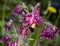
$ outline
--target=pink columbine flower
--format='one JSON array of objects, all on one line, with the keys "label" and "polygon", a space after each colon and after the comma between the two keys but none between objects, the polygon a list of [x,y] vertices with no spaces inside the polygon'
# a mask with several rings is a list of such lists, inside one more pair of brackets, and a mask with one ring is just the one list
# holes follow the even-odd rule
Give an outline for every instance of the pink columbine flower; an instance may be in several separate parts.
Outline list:
[{"label": "pink columbine flower", "polygon": [[18,29],[20,33],[20,35],[24,36],[24,37],[29,35],[30,33],[30,31],[27,27],[23,26],[19,26]]},{"label": "pink columbine flower", "polygon": [[12,14],[15,15],[19,15],[22,11],[23,9],[22,5],[17,5],[13,11]]},{"label": "pink columbine flower", "polygon": [[40,38],[47,39],[54,39],[55,34],[57,34],[57,27],[51,25],[47,25],[42,31],[40,35]]},{"label": "pink columbine flower", "polygon": [[4,35],[3,39],[2,37],[2,42],[4,42],[4,43],[8,41],[10,38],[10,36],[8,35]]},{"label": "pink columbine flower", "polygon": [[40,24],[40,20],[39,22],[40,14],[39,15],[38,11],[33,10],[32,13],[28,13],[25,18],[26,24],[27,22],[29,26],[30,25],[31,26],[34,22],[38,27]]},{"label": "pink columbine flower", "polygon": [[19,20],[22,21],[24,20],[25,22],[26,23],[30,26],[34,24],[38,26],[40,26],[40,22],[44,22],[44,20],[41,16],[40,18],[40,8],[39,7],[35,7],[31,6],[32,12],[29,13],[28,11],[28,13],[22,12],[22,17],[23,15],[24,19],[21,19]]}]

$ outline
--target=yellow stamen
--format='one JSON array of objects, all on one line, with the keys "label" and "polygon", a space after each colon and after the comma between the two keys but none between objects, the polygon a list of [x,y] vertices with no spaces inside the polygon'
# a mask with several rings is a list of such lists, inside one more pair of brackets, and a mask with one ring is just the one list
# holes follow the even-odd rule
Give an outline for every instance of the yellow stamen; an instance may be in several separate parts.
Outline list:
[{"label": "yellow stamen", "polygon": [[34,23],[30,26],[33,28],[35,28],[36,24]]}]

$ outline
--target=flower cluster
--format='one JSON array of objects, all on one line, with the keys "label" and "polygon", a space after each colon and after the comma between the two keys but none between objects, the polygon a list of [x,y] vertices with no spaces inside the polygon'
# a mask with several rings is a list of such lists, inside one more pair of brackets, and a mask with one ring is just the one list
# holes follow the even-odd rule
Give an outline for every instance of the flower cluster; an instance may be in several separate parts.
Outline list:
[{"label": "flower cluster", "polygon": [[[15,16],[15,19],[16,18],[20,19],[15,21],[19,21],[16,23],[20,22],[19,23],[21,24],[17,25],[19,24],[16,25],[18,26],[15,26],[16,22],[14,25],[14,19],[9,18],[11,19],[7,22],[6,21],[5,29],[9,31],[10,32],[12,32],[8,30],[12,30],[14,28],[13,32],[14,31],[17,35],[18,33],[18,41],[16,42],[17,41],[12,41],[7,44],[6,46],[19,46],[21,45],[17,42],[20,41],[22,39],[23,39],[22,42],[24,44],[23,40],[24,42],[24,38],[26,38],[26,39],[30,37],[31,32],[34,32],[34,30],[36,27],[40,27],[40,25],[41,23],[46,24],[46,25],[44,29],[42,31],[40,35],[40,38],[47,39],[53,39],[55,35],[56,33],[57,35],[57,27],[56,27],[51,24],[47,24],[45,22],[47,21],[43,20],[45,19],[41,17],[40,14],[40,7],[39,9],[40,3],[36,3],[38,4],[35,6],[30,5],[32,6],[30,6],[31,12],[28,11],[25,7],[28,7],[26,6],[24,7],[24,3],[20,5],[17,5],[12,12],[12,16]],[[53,7],[48,7],[48,10],[51,12],[56,13],[56,9]],[[4,36],[3,41],[4,42],[8,41],[10,38],[9,36]],[[22,16],[22,19],[21,17],[19,18],[19,16]],[[10,33],[9,33],[10,35],[12,34]],[[12,37],[12,36],[11,35],[11,37]],[[16,39],[16,38],[15,37],[15,39]],[[21,39],[20,40],[20,38],[21,38]],[[13,18],[14,18],[14,17],[13,17]]]}]

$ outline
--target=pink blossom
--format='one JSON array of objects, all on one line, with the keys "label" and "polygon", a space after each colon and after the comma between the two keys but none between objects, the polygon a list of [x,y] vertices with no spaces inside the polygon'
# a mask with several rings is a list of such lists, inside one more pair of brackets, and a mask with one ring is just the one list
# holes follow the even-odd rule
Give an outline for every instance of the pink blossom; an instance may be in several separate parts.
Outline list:
[{"label": "pink blossom", "polygon": [[21,13],[23,9],[22,5],[17,5],[13,11],[12,13],[13,15],[17,15]]},{"label": "pink blossom", "polygon": [[51,25],[47,25],[42,31],[40,35],[40,38],[47,39],[54,39],[55,34],[57,34],[57,28]]},{"label": "pink blossom", "polygon": [[38,27],[40,24],[40,20],[39,22],[40,14],[39,15],[38,11],[33,10],[32,13],[28,13],[25,18],[26,23],[28,23],[28,25],[32,25],[34,22]]},{"label": "pink blossom", "polygon": [[10,30],[12,25],[12,23],[11,22],[7,22],[5,26],[6,31],[7,30]]},{"label": "pink blossom", "polygon": [[4,43],[8,41],[10,38],[10,36],[8,35],[4,35],[4,36],[2,40]]},{"label": "pink blossom", "polygon": [[30,32],[29,28],[28,28],[24,26],[19,26],[18,29],[20,33],[20,35],[24,36],[24,37],[30,34]]}]

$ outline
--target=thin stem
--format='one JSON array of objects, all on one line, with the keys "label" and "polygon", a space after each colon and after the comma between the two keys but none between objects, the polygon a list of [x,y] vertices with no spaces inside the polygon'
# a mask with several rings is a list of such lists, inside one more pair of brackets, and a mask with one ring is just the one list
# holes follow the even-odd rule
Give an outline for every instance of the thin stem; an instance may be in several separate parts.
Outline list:
[{"label": "thin stem", "polygon": [[[2,19],[2,36],[4,33],[3,34],[4,30],[3,32],[4,29],[4,23],[5,11],[7,3],[8,0],[5,0],[5,2],[3,8]],[[2,45],[3,46],[5,46],[3,42]]]},{"label": "thin stem", "polygon": [[46,19],[48,20],[51,14],[50,12]]},{"label": "thin stem", "polygon": [[54,25],[57,26],[60,16],[60,11],[59,9],[59,14],[56,20]]},{"label": "thin stem", "polygon": [[48,0],[48,7],[51,6],[51,0]]},{"label": "thin stem", "polygon": [[3,32],[4,28],[4,23],[5,11],[7,3],[8,0],[5,0],[5,2],[3,8],[2,19],[2,36],[3,34],[4,30]]},{"label": "thin stem", "polygon": [[[13,27],[16,34],[18,34],[15,27],[13,22]],[[18,35],[18,36],[19,36],[20,35]]]},{"label": "thin stem", "polygon": [[18,31],[18,34],[17,32],[17,28],[16,30],[15,26],[13,22],[13,27],[15,32],[18,36],[18,40],[19,38],[18,42],[20,45],[20,40],[21,40],[19,36],[20,36]]},{"label": "thin stem", "polygon": [[29,13],[29,11],[25,9],[23,10],[27,13]]}]

